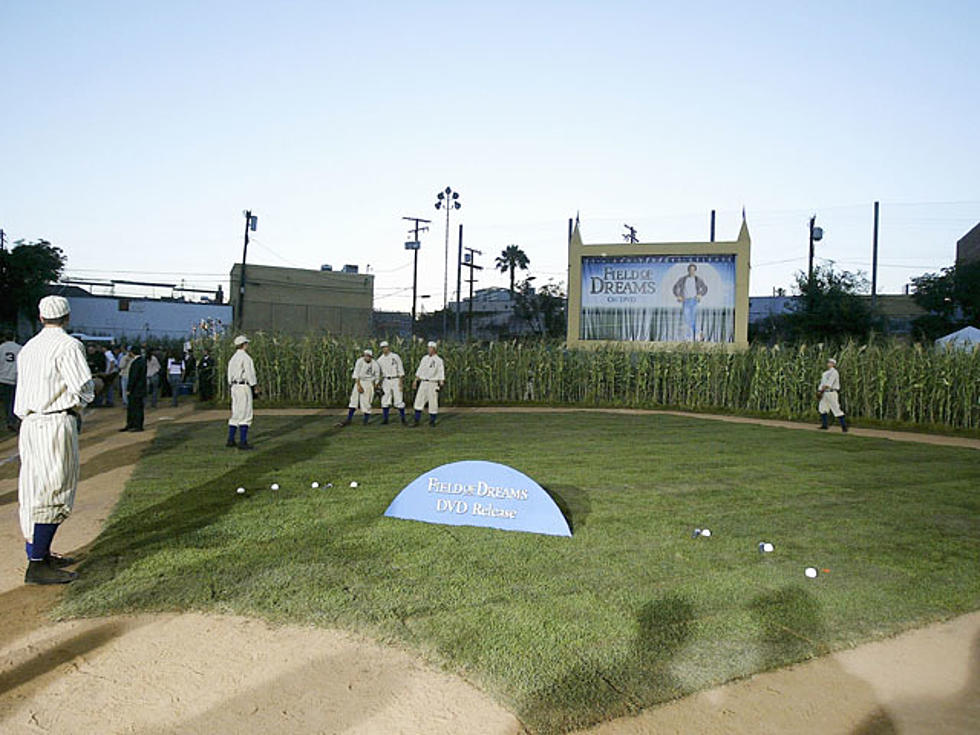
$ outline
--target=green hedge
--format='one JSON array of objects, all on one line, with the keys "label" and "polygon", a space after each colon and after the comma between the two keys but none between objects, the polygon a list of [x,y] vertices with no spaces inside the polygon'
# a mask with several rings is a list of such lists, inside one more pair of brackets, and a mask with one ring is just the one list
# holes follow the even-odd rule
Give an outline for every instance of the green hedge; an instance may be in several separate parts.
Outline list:
[{"label": "green hedge", "polygon": [[[448,405],[529,403],[578,406],[658,407],[759,413],[792,420],[816,415],[816,390],[827,357],[836,356],[841,375],[843,408],[850,416],[888,422],[966,429],[980,428],[980,352],[942,351],[891,341],[841,345],[755,346],[743,352],[730,353],[693,347],[668,351],[637,351],[614,348],[567,350],[560,342],[442,343],[440,353],[446,363],[447,381],[442,398]],[[345,406],[352,386],[350,372],[363,347],[372,346],[379,355],[376,343],[350,338],[256,335],[250,346],[266,402],[284,405]],[[410,377],[425,351],[425,342],[391,339],[393,349],[401,355]],[[218,396],[227,399],[225,367],[233,349],[229,338],[212,343],[217,365]]]}]

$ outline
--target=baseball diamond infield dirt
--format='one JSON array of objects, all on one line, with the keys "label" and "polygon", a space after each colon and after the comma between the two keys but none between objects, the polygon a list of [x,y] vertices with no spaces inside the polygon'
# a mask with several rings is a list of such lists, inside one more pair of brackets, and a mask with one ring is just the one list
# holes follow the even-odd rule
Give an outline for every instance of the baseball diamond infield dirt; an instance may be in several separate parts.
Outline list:
[{"label": "baseball diamond infield dirt", "polygon": [[[0,440],[0,729],[5,733],[261,733],[524,733],[518,719],[466,681],[426,665],[411,653],[340,631],[269,624],[241,617],[194,614],[143,615],[54,622],[48,615],[65,589],[23,586],[23,544],[17,520],[16,441]],[[980,611],[779,671],[761,674],[645,711],[637,717],[606,722],[588,731],[605,735],[649,733],[970,733],[980,731]],[[159,422],[223,420],[227,412],[162,408],[149,414],[145,434],[116,433],[124,421],[122,409],[91,411],[82,440],[82,481],[74,514],[59,533],[54,546],[63,553],[80,552],[96,537]],[[857,429],[853,433],[980,448],[980,441]],[[263,413],[319,414],[323,411],[259,411]],[[764,424],[808,428],[782,422],[759,421]]]}]

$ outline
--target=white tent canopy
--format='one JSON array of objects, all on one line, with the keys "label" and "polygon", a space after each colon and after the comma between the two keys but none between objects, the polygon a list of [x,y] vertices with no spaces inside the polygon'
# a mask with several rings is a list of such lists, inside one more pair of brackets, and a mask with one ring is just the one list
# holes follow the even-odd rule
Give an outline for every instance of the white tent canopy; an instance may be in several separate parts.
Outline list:
[{"label": "white tent canopy", "polygon": [[938,347],[943,347],[965,349],[973,349],[976,345],[980,345],[980,329],[972,326],[968,326],[937,339],[934,344]]}]

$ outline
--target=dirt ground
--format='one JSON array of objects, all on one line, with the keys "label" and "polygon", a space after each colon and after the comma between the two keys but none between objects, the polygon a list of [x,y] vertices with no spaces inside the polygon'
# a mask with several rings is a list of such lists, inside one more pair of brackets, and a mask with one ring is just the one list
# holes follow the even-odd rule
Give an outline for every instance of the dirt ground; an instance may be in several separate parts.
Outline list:
[{"label": "dirt ground", "polygon": [[[193,614],[145,615],[52,622],[48,614],[65,589],[23,586],[23,544],[17,520],[15,440],[0,441],[0,731],[7,733],[255,733],[277,731],[292,733],[522,733],[525,728],[510,713],[467,682],[426,665],[409,653],[340,631],[288,626],[276,627],[241,617]],[[638,716],[605,723],[587,732],[608,735],[651,733],[972,733],[980,731],[980,616],[980,612],[781,670],[762,674],[645,711]],[[90,411],[82,441],[82,478],[75,513],[59,532],[54,547],[63,553],[80,552],[96,537],[153,431],[162,421],[219,420],[226,413],[165,408],[149,411],[146,433],[117,433],[124,420],[120,408]],[[853,432],[902,440],[948,443],[980,449],[980,441],[858,429]],[[813,428],[785,422],[760,421],[796,429]]]}]

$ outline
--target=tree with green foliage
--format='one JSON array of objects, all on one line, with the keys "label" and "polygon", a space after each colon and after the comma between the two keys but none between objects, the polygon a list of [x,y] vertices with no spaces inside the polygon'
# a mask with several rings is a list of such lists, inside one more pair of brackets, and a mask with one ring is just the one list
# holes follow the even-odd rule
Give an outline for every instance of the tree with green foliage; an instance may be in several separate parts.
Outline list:
[{"label": "tree with green foliage", "polygon": [[519,246],[513,244],[507,246],[495,260],[495,268],[502,273],[507,273],[509,270],[510,280],[510,287],[509,289],[512,296],[515,292],[515,273],[516,269],[527,270],[530,262],[528,257]]},{"label": "tree with green foliage", "polygon": [[919,339],[932,340],[965,326],[980,326],[980,261],[945,268],[939,273],[930,273],[911,279],[914,287],[913,301],[929,313],[916,319],[913,324],[914,335]]},{"label": "tree with green foliage", "polygon": [[44,296],[46,286],[60,278],[66,259],[61,249],[42,238],[35,242],[15,241],[13,249],[0,251],[0,291],[4,296],[0,301],[0,323],[12,325],[16,324],[18,313],[22,310],[34,315],[39,300]]},{"label": "tree with green foliage", "polygon": [[527,279],[520,284],[515,295],[514,313],[517,318],[526,322],[534,334],[549,337],[565,337],[567,320],[566,311],[567,297],[561,284],[549,283],[535,290]]},{"label": "tree with green foliage", "polygon": [[861,272],[837,271],[831,262],[825,266],[815,266],[812,277],[800,271],[796,277],[796,289],[799,295],[793,301],[789,313],[772,318],[763,328],[757,330],[756,336],[772,341],[776,340],[817,342],[842,341],[849,338],[862,339],[867,337],[873,325],[873,315],[868,301],[859,294],[868,290],[868,281]]}]

